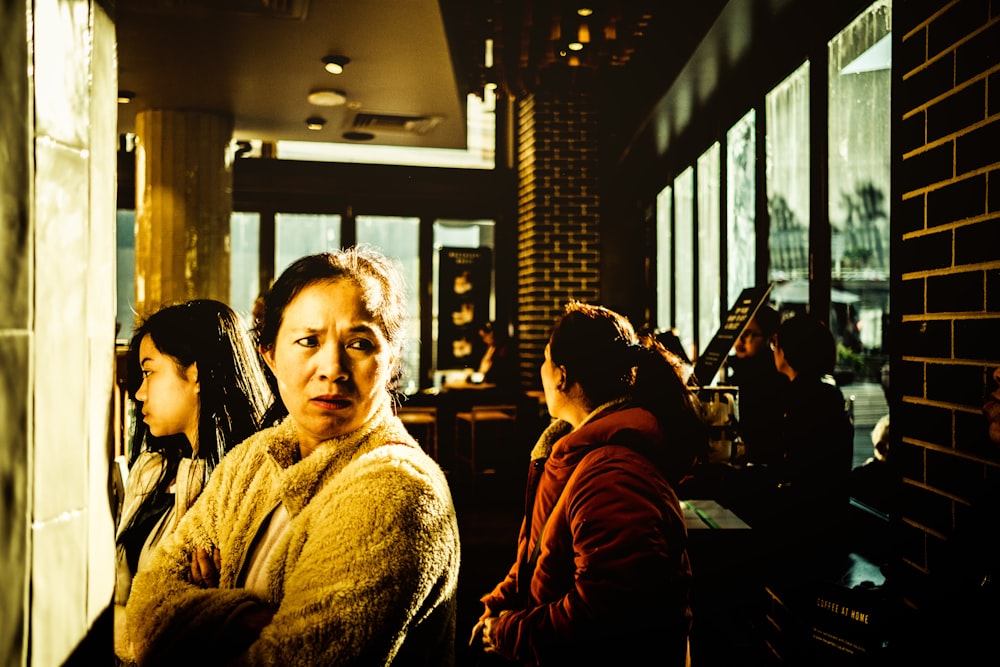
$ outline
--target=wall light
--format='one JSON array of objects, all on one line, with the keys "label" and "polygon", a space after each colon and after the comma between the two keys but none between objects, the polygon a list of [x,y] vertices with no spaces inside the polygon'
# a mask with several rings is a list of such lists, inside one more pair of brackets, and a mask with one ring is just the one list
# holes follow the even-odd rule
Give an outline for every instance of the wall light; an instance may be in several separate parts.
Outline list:
[{"label": "wall light", "polygon": [[350,58],[342,55],[328,55],[323,58],[322,61],[327,72],[334,74],[340,74],[344,71],[344,67],[350,62]]},{"label": "wall light", "polygon": [[136,93],[132,91],[128,90],[118,90],[117,102],[121,104],[128,104],[136,97]]},{"label": "wall light", "polygon": [[321,117],[313,116],[306,119],[306,125],[309,130],[322,130],[326,123],[326,119]]}]

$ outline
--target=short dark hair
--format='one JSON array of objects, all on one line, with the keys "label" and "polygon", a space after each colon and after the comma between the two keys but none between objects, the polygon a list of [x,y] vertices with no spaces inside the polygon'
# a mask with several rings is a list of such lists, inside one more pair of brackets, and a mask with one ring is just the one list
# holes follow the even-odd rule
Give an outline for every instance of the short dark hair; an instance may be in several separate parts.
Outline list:
[{"label": "short dark hair", "polygon": [[777,344],[781,348],[787,362],[797,374],[812,377],[820,377],[833,373],[836,362],[836,343],[832,333],[824,322],[809,314],[798,314],[782,323],[777,332]]}]

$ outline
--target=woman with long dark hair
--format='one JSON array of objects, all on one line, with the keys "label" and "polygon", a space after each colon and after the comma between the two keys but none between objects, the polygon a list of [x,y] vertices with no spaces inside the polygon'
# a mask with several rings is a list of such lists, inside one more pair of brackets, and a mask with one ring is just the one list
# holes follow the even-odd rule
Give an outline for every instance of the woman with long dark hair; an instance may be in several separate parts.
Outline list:
[{"label": "woman with long dark hair", "polygon": [[212,470],[230,449],[257,431],[271,395],[251,337],[237,315],[226,304],[211,300],[194,300],[162,308],[139,325],[131,339],[127,355],[127,375],[135,422],[128,450],[129,473],[117,533],[117,557],[115,649],[120,659],[130,661],[133,657],[125,620],[125,603],[129,596],[133,575],[143,568],[154,547],[169,534],[200,493]]},{"label": "woman with long dark hair", "polygon": [[608,664],[643,664],[656,655],[660,665],[685,665],[690,624],[691,573],[683,513],[674,487],[692,466],[697,452],[707,444],[707,431],[700,418],[695,396],[682,380],[683,363],[650,336],[637,336],[627,318],[604,307],[572,302],[555,324],[546,347],[541,379],[549,412],[554,419],[534,447],[528,481],[528,502],[518,544],[517,559],[506,578],[482,599],[486,608],[472,635],[487,652],[523,665]]}]

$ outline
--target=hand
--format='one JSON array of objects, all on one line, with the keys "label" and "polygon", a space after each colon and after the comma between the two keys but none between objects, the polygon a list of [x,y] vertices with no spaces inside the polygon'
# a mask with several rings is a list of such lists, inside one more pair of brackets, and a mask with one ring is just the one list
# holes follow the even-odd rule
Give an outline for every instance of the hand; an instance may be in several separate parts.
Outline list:
[{"label": "hand", "polygon": [[217,588],[219,584],[219,572],[221,568],[221,551],[214,547],[211,555],[204,549],[198,547],[192,555],[189,580],[193,584],[203,588]]},{"label": "hand", "polygon": [[497,649],[493,639],[493,626],[497,620],[510,612],[510,610],[504,610],[497,616],[491,616],[481,619],[482,629],[482,639],[483,649],[485,653],[496,653]]}]

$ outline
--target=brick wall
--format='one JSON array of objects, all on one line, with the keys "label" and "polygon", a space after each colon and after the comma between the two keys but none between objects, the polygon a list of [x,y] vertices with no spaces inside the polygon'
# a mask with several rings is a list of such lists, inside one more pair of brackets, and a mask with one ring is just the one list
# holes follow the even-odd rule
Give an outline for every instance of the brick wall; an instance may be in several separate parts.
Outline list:
[{"label": "brick wall", "polygon": [[906,597],[916,607],[929,602],[937,581],[962,560],[955,552],[955,541],[973,528],[981,492],[1000,483],[1000,448],[989,445],[981,409],[990,371],[1000,363],[1000,30],[1000,1],[958,0],[951,2],[914,1],[894,3],[894,140],[896,159],[895,209],[892,214],[894,351],[891,365],[893,456],[903,474],[900,535],[900,573]]},{"label": "brick wall", "polygon": [[596,304],[600,293],[600,256],[597,115],[591,100],[585,92],[535,92],[521,99],[519,111],[518,224],[517,246],[518,264],[518,331],[523,381],[527,387],[540,387],[538,372],[550,328],[566,302],[573,299]]}]

